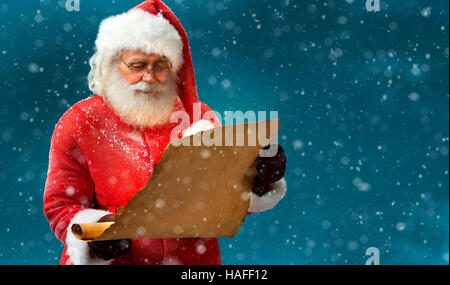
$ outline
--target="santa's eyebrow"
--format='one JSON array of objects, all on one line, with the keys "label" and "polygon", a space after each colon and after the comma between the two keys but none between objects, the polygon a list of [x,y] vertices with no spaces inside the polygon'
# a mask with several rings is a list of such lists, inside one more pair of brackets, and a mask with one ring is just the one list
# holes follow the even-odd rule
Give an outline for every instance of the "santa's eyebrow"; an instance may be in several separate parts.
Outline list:
[{"label": "santa's eyebrow", "polygon": [[164,58],[160,58],[156,60],[153,62],[153,64],[158,63],[168,63],[169,61],[169,60]]},{"label": "santa's eyebrow", "polygon": [[149,62],[145,59],[139,58],[136,58],[129,60],[128,64],[129,62],[129,64],[142,63],[147,63]]},{"label": "santa's eyebrow", "polygon": [[[133,64],[140,63],[147,64],[149,61],[147,59],[139,58],[131,58],[133,59],[129,60],[128,64]],[[166,58],[158,58],[152,62],[153,64],[158,63],[166,63],[170,61]]]}]

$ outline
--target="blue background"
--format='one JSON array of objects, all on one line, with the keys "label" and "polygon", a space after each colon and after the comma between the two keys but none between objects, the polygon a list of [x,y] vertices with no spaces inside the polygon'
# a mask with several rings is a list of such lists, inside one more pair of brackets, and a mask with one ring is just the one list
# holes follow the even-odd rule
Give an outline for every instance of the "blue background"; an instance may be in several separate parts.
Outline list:
[{"label": "blue background", "polygon": [[[287,153],[287,196],[271,211],[249,216],[235,238],[220,238],[223,264],[364,264],[367,258],[365,252],[368,247],[378,247],[382,264],[449,264],[449,254],[448,113],[449,89],[448,1],[381,1],[381,12],[366,12],[363,0],[331,1],[256,0],[246,1],[167,0],[166,4],[173,10],[184,26],[189,37],[200,99],[222,114],[227,110],[278,110],[281,121],[280,141]],[[87,87],[88,60],[94,51],[94,42],[100,21],[106,17],[126,11],[141,1],[81,0],[81,12],[65,11],[65,1],[50,0],[16,1],[5,0],[0,3],[0,74],[1,80],[0,129],[0,264],[58,264],[63,245],[55,238],[43,213],[42,199],[47,170],[50,139],[56,122],[71,105],[91,95]]]}]

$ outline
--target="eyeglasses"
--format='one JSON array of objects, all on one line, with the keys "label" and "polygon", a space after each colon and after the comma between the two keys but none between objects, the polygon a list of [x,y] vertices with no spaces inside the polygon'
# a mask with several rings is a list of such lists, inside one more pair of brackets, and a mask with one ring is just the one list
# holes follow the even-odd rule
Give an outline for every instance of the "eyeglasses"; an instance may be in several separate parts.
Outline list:
[{"label": "eyeglasses", "polygon": [[122,57],[120,56],[121,60],[130,71],[135,72],[138,74],[142,74],[143,70],[148,72],[152,71],[154,75],[158,80],[160,79],[164,79],[172,68],[170,61],[164,59],[160,59],[155,62],[152,64],[147,64],[144,62],[138,62],[130,64],[128,64],[124,61]]}]

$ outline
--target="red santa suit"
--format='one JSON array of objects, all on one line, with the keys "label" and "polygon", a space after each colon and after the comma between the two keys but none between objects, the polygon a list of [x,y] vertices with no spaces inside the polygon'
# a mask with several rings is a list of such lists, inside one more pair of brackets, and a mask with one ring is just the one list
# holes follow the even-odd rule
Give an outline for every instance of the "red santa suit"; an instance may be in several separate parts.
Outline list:
[{"label": "red santa suit", "polygon": [[[104,215],[115,212],[118,207],[124,207],[133,196],[146,185],[151,176],[154,166],[161,158],[164,150],[171,140],[220,125],[218,119],[202,120],[203,115],[211,109],[198,100],[193,69],[186,34],[173,13],[160,0],[153,0],[144,2],[126,13],[106,19],[102,22],[96,44],[98,49],[107,48],[135,48],[167,56],[181,80],[175,111],[186,111],[191,121],[186,125],[171,122],[157,127],[140,129],[127,124],[106,104],[101,95],[95,95],[74,105],[61,117],[54,130],[51,141],[48,171],[44,194],[44,212],[56,236],[65,246],[59,264],[221,264],[219,245],[216,238],[146,239],[132,239],[131,252],[107,261],[89,255],[87,243],[76,239],[70,231],[72,223],[85,223],[98,221]],[[261,197],[251,194],[251,198],[249,212],[260,212],[271,208],[285,196],[286,184],[283,179],[272,184],[274,190]],[[126,29],[135,29],[132,34]],[[165,43],[167,49],[161,50]],[[147,30],[159,30],[157,33]],[[130,35],[134,41],[130,42]]]}]

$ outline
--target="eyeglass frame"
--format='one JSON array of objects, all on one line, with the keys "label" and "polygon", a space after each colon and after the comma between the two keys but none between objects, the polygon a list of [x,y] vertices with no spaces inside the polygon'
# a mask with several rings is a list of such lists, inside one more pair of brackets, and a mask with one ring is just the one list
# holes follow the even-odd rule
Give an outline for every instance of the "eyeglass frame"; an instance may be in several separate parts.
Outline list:
[{"label": "eyeglass frame", "polygon": [[[151,68],[147,67],[150,65],[148,64],[147,63],[146,67],[139,71],[134,70],[123,60],[122,56],[119,56],[121,60],[127,68],[131,71],[136,72],[140,72],[144,71],[151,70],[154,76],[157,77],[159,77],[155,74],[154,67],[154,63],[153,63]],[[169,59],[168,61],[167,59],[163,62],[166,63],[166,62],[170,65],[166,67],[164,67],[170,69],[167,71],[172,71],[172,64]]]}]

